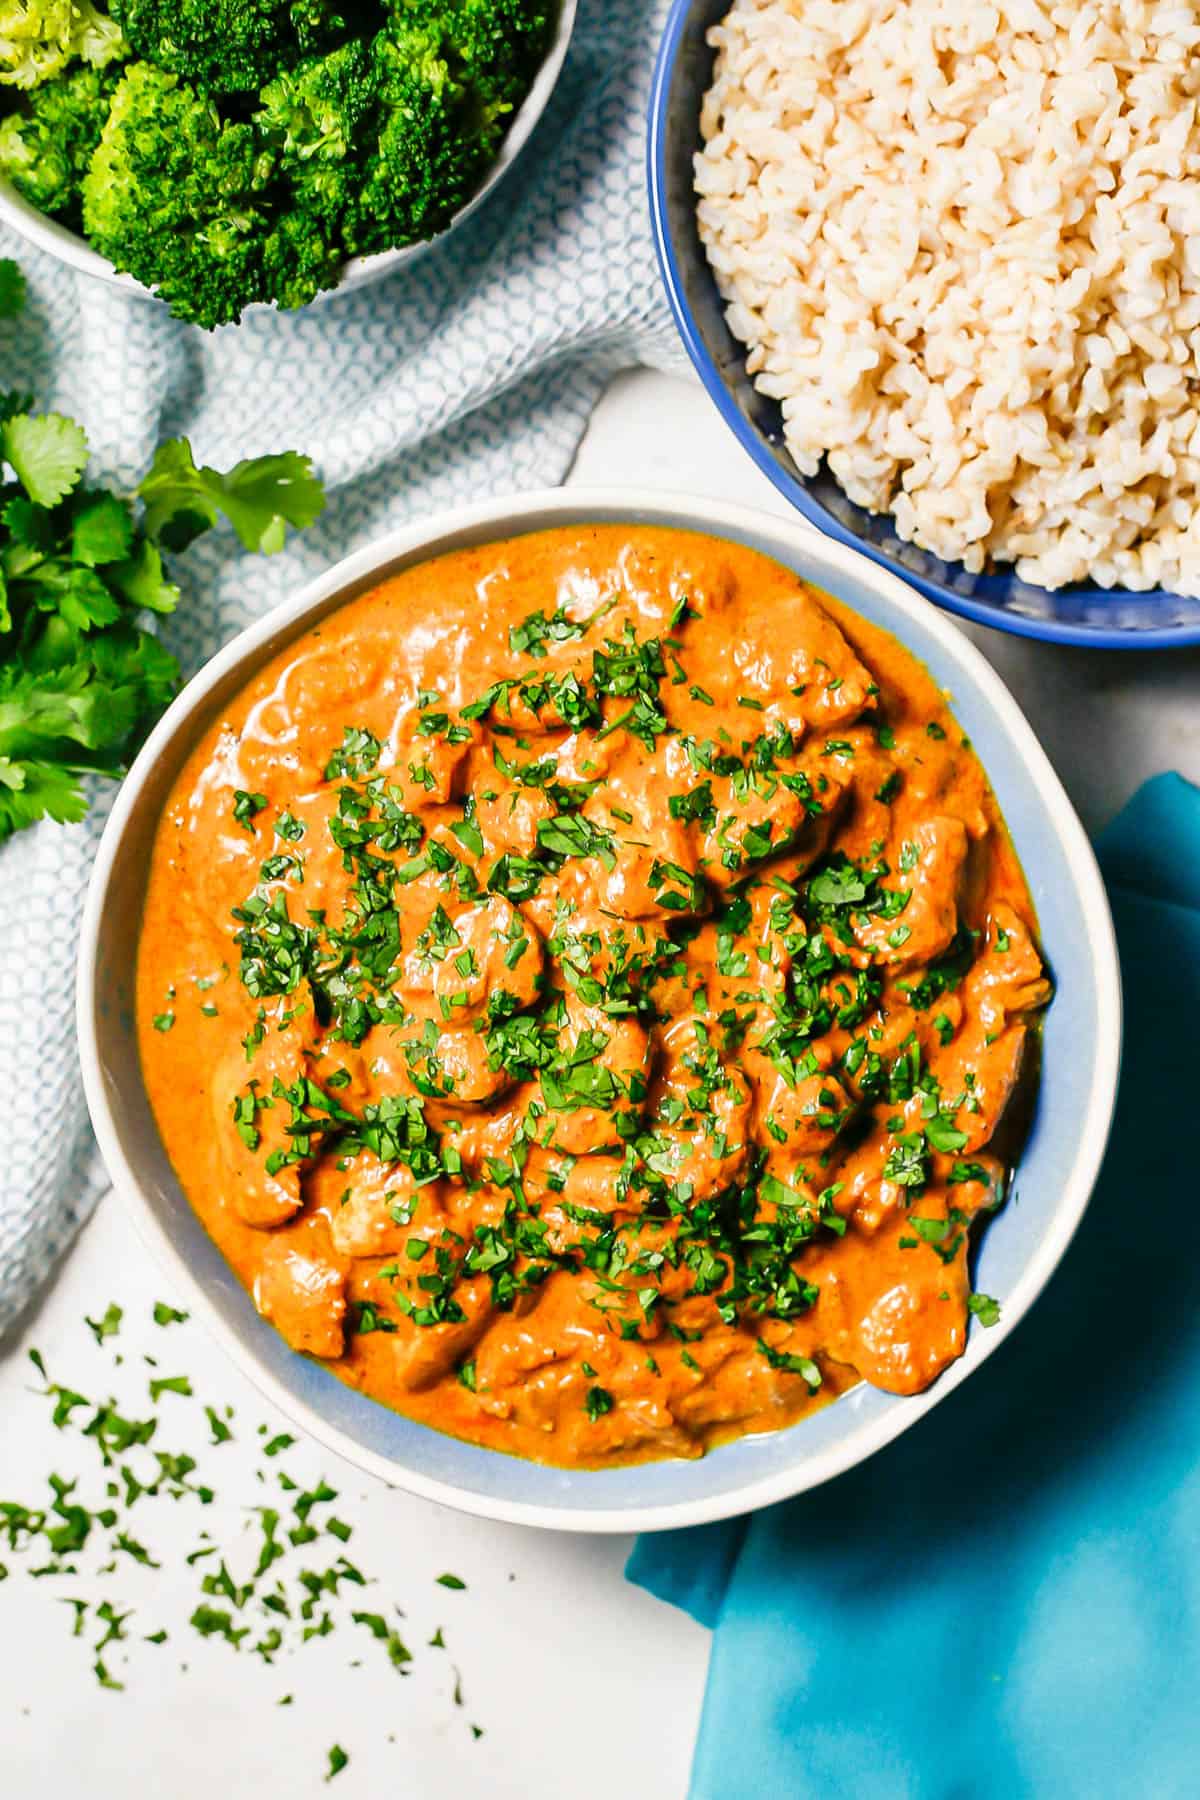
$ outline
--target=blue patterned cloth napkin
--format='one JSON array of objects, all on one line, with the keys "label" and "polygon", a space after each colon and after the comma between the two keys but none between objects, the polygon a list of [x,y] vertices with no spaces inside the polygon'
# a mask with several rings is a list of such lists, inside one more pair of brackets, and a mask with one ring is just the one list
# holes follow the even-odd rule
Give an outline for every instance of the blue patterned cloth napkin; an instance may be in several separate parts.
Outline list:
[{"label": "blue patterned cloth napkin", "polygon": [[[198,460],[223,467],[245,456],[291,448],[310,453],[326,484],[330,502],[321,520],[274,559],[246,558],[229,531],[216,532],[176,562],[185,602],[164,633],[190,673],[234,633],[330,563],[407,520],[475,497],[556,483],[564,477],[599,391],[618,370],[638,362],[682,368],[655,264],[645,198],[645,119],[652,62],[667,0],[582,0],[571,51],[550,107],[513,172],[468,223],[387,280],[290,315],[261,311],[210,336],[172,320],[163,308],[68,271],[0,229],[0,255],[16,256],[26,270],[31,298],[23,320],[0,326],[0,388],[19,387],[86,426],[98,475],[136,482],[160,437],[187,433]],[[0,1333],[16,1318],[105,1187],[80,1090],[73,1029],[72,984],[78,917],[104,810],[103,800],[80,828],[38,827],[0,849],[0,1072],[5,1122],[0,1170]]]},{"label": "blue patterned cloth napkin", "polygon": [[1182,1800],[1200,1793],[1200,1316],[1196,1293],[1200,1228],[1194,1131],[1200,1009],[1200,789],[1167,775],[1143,787],[1098,845],[1117,922],[1128,1016],[1115,1130],[1098,1189],[1065,1261],[1029,1318],[968,1383],[896,1443],[822,1489],[739,1522],[641,1539],[628,1566],[630,1577],[714,1628],[712,1664],[690,1788],[693,1800],[1135,1800]]}]

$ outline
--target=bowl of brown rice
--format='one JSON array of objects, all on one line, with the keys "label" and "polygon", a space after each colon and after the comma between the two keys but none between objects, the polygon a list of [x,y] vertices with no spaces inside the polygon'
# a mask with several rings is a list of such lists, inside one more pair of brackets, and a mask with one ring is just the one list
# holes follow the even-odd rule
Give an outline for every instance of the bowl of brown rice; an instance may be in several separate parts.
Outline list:
[{"label": "bowl of brown rice", "polygon": [[952,612],[1023,635],[1103,647],[1149,648],[1200,642],[1200,0],[822,0],[675,0],[652,87],[649,132],[651,210],[663,274],[678,327],[702,381],[743,445],[800,512],[829,535],[857,547]]}]

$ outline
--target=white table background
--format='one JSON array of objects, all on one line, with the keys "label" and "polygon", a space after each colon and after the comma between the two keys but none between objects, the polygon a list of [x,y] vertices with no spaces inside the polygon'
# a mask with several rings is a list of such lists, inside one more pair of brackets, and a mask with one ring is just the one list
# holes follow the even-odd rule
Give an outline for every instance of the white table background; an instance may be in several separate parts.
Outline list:
[{"label": "white table background", "polygon": [[[196,1543],[196,1508],[149,1501],[128,1523],[162,1561],[158,1572],[124,1566],[109,1578],[32,1580],[1,1545],[12,1578],[0,1584],[0,1795],[9,1800],[83,1792],[89,1800],[196,1800],[318,1796],[334,1741],[352,1758],[333,1795],[386,1794],[421,1800],[682,1800],[704,1684],[708,1633],[622,1581],[629,1540],[557,1536],[475,1521],[385,1488],[307,1444],[278,1459],[306,1486],[322,1471],[342,1495],[335,1510],[356,1527],[345,1552],[380,1582],[357,1603],[371,1610],[405,1609],[402,1628],[415,1653],[412,1675],[400,1681],[363,1631],[347,1627],[270,1666],[188,1629],[200,1574],[182,1561]],[[96,1477],[92,1447],[52,1430],[25,1351],[36,1343],[56,1378],[99,1399],[113,1389],[146,1408],[142,1356],[158,1357],[160,1375],[187,1372],[199,1397],[235,1409],[235,1442],[199,1453],[200,1475],[220,1491],[205,1523],[234,1560],[258,1542],[244,1509],[263,1503],[259,1426],[284,1427],[195,1324],[163,1331],[150,1321],[153,1300],[174,1298],[111,1197],[104,1201],[22,1334],[0,1347],[0,1498],[39,1503],[49,1470]],[[1200,781],[1200,652],[1130,655],[1060,649],[968,627],[1009,684],[1039,734],[1090,831],[1099,828],[1147,775],[1172,767]],[[618,379],[597,408],[571,482],[687,491],[789,511],[729,435],[697,383],[642,371]],[[98,1687],[86,1638],[73,1639],[65,1594],[138,1606],[128,1640],[104,1653],[124,1693]],[[158,1404],[164,1443],[182,1449],[196,1404],[166,1395]],[[97,1348],[83,1322],[113,1300],[126,1310],[120,1336]],[[435,1585],[446,1569],[467,1581],[461,1594]],[[440,1624],[449,1649],[420,1649]],[[138,1641],[162,1626],[170,1636],[159,1648]],[[454,1705],[455,1669],[461,1673],[463,1705]]]}]

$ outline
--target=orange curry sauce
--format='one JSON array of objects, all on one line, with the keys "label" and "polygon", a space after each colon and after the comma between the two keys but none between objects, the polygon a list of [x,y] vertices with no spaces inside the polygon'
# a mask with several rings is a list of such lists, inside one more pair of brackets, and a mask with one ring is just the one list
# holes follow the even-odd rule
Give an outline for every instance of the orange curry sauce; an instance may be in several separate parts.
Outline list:
[{"label": "orange curry sauce", "polygon": [[983,771],[926,671],[890,637],[756,553],[699,535],[634,527],[550,531],[429,561],[346,605],[266,666],[207,733],[179,778],[158,830],[140,945],[138,999],[142,1065],[164,1142],[195,1209],[261,1310],[291,1344],[378,1400],[445,1432],[528,1457],[574,1467],[699,1453],[719,1438],[781,1426],[862,1378],[898,1394],[919,1391],[962,1352],[969,1321],[968,1240],[972,1219],[1000,1204],[1018,1133],[1011,1099],[1036,1081],[1037,1015],[1048,999],[1028,891]]}]

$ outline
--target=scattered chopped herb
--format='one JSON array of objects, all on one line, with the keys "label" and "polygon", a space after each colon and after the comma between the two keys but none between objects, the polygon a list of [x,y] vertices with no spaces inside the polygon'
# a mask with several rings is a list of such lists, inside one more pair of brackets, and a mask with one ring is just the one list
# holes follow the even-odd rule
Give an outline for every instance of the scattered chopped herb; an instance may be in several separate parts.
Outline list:
[{"label": "scattered chopped herb", "polygon": [[[200,1636],[269,1662],[309,1641],[330,1635],[341,1617],[368,1627],[398,1672],[405,1673],[412,1654],[385,1614],[351,1609],[350,1597],[367,1584],[367,1576],[341,1553],[328,1567],[288,1563],[297,1547],[332,1539],[344,1546],[353,1535],[350,1523],[328,1510],[338,1496],[326,1481],[304,1489],[280,1468],[275,1477],[291,1508],[292,1527],[280,1507],[260,1503],[255,1508],[261,1529],[256,1565],[239,1572],[209,1533],[201,1530],[199,1545],[181,1559],[181,1569],[196,1569],[199,1590],[189,1602],[189,1625]],[[195,1458],[160,1446],[157,1416],[141,1420],[124,1417],[113,1400],[97,1406],[83,1394],[50,1379],[43,1356],[29,1350],[57,1426],[99,1455],[103,1486],[102,1499],[88,1498],[83,1478],[50,1477],[50,1492],[40,1507],[0,1500],[0,1534],[16,1553],[29,1553],[30,1576],[82,1572],[85,1552],[99,1572],[115,1576],[125,1563],[156,1571],[161,1566],[146,1534],[128,1528],[128,1509],[135,1505],[151,1524],[150,1503],[156,1495],[207,1509],[217,1497],[199,1478]],[[111,1644],[135,1642],[159,1646],[169,1640],[165,1627],[131,1632],[134,1611],[108,1598],[96,1602],[68,1599],[72,1634],[84,1641],[97,1682],[117,1692],[123,1688],[108,1654]],[[232,1410],[193,1401],[218,1445],[231,1439]],[[101,1319],[86,1322],[98,1346],[117,1328],[122,1309],[113,1302]],[[154,1398],[168,1392],[192,1400],[192,1385],[185,1375],[152,1379]],[[259,1427],[264,1450],[273,1455],[296,1444],[294,1437]],[[184,1323],[185,1315],[161,1302],[152,1311],[156,1324]],[[437,1579],[446,1588],[466,1588],[461,1577],[446,1573]]]},{"label": "scattered chopped herb", "polygon": [[164,1393],[171,1393],[190,1397],[193,1391],[189,1379],[185,1374],[171,1377],[151,1379],[149,1383],[149,1391],[152,1402],[157,1402]]},{"label": "scattered chopped herb", "polygon": [[102,1343],[105,1339],[118,1334],[123,1316],[123,1309],[115,1303],[110,1303],[102,1317],[98,1321],[87,1317],[86,1322],[97,1343]]},{"label": "scattered chopped herb", "polygon": [[210,1426],[212,1444],[215,1446],[232,1440],[234,1434],[228,1425],[211,1406],[205,1406],[205,1413]]},{"label": "scattered chopped herb", "polygon": [[999,1302],[989,1295],[979,1292],[972,1292],[968,1297],[967,1304],[969,1312],[980,1321],[981,1326],[989,1328],[997,1324],[1001,1316],[1001,1308]]}]

